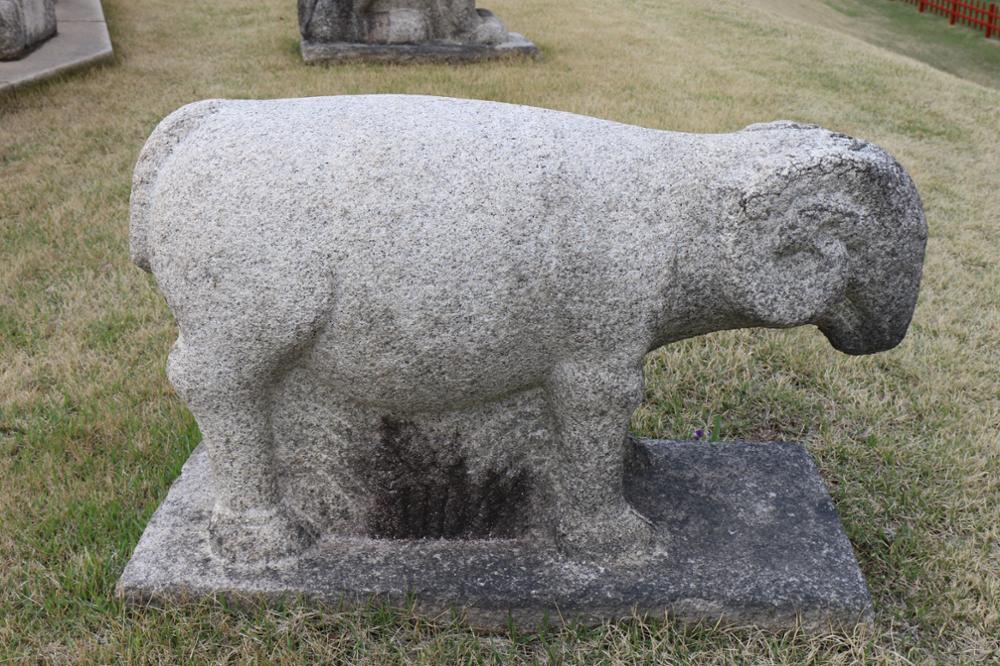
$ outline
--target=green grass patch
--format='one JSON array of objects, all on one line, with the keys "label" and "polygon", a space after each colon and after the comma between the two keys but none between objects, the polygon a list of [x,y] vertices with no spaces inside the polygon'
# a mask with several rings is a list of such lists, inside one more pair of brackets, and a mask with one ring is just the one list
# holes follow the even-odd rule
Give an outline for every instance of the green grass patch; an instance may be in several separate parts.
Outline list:
[{"label": "green grass patch", "polygon": [[753,0],[753,3],[800,20],[826,27],[911,58],[953,75],[993,88],[1000,88],[1000,39],[993,37],[986,40],[984,32],[962,24],[950,25],[948,17],[926,11],[921,13],[915,5],[897,0]]}]

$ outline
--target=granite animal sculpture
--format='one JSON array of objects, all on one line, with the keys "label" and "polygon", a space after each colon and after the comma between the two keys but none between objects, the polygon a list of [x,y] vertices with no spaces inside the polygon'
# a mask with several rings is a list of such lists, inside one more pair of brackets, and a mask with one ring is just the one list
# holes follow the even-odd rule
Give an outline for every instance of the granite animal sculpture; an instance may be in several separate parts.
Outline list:
[{"label": "granite animal sculpture", "polygon": [[[622,494],[629,417],[643,397],[642,361],[647,352],[673,342],[722,329],[815,325],[840,352],[864,354],[890,349],[903,339],[915,308],[927,230],[917,190],[899,163],[877,146],[820,128],[780,120],[728,134],[688,134],[641,128],[567,113],[484,101],[389,95],[246,101],[209,100],[185,106],[164,119],[146,143],[135,170],[131,206],[131,254],[135,263],[154,274],[180,329],[168,362],[168,376],[197,419],[213,463],[216,501],[210,529],[217,553],[233,558],[274,559],[307,548],[317,534],[316,522],[284,505],[281,488],[295,475],[274,458],[275,441],[297,428],[274,409],[283,382],[348,414],[360,410],[384,415],[380,426],[354,426],[335,446],[350,450],[378,440],[389,451],[411,436],[401,434],[424,414],[462,413],[449,427],[460,439],[476,408],[531,391],[541,396],[552,435],[541,485],[550,489],[552,543],[563,556],[596,561],[642,551],[651,527]],[[351,528],[363,535],[370,521]]]}]

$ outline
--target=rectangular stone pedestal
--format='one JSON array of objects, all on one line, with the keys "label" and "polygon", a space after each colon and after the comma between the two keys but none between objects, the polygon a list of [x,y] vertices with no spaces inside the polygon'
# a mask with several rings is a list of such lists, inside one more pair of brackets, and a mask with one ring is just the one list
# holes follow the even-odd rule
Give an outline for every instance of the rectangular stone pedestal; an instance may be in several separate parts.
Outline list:
[{"label": "rectangular stone pedestal", "polygon": [[397,63],[424,62],[472,62],[513,57],[538,57],[539,52],[536,46],[519,33],[509,33],[507,41],[496,45],[464,44],[437,42],[418,44],[375,44],[339,42],[327,43],[302,41],[301,50],[304,61],[309,64],[360,61]]},{"label": "rectangular stone pedestal", "polygon": [[118,593],[133,602],[166,601],[204,595],[275,598],[300,596],[323,604],[365,603],[373,599],[401,604],[412,597],[419,612],[436,615],[451,608],[463,608],[470,623],[483,628],[506,628],[509,616],[525,630],[539,626],[545,617],[592,623],[631,616],[633,610],[661,617],[665,612],[683,621],[717,621],[774,628],[793,627],[798,619],[811,628],[848,628],[871,619],[871,600],[851,547],[812,460],[800,445],[791,443],[708,443],[643,440],[626,480],[627,498],[655,524],[656,545],[643,560],[601,565],[573,562],[547,549],[516,541],[405,541],[325,538],[295,561],[276,566],[245,568],[230,566],[211,555],[206,530],[212,507],[210,467],[204,447],[197,448],[148,526],[118,584]]}]

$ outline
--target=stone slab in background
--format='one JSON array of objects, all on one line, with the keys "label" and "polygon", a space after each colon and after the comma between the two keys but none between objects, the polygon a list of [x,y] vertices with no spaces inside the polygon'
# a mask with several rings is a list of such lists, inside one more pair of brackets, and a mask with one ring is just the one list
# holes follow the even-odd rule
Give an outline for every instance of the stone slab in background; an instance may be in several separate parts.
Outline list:
[{"label": "stone slab in background", "polygon": [[93,64],[110,58],[114,53],[100,0],[60,0],[56,4],[57,34],[20,60],[0,63],[0,91],[29,84],[71,70]]},{"label": "stone slab in background", "polygon": [[0,0],[0,61],[19,59],[32,50],[38,44],[51,37],[56,31],[56,21],[55,0]]},{"label": "stone slab in background", "polygon": [[509,33],[506,41],[495,45],[472,44],[457,44],[438,42],[415,44],[321,43],[302,40],[301,51],[304,62],[314,64],[362,60],[366,61],[399,63],[418,62],[472,62],[517,57],[537,58],[540,50],[520,33]]},{"label": "stone slab in background", "polygon": [[636,508],[655,522],[656,545],[646,559],[602,566],[580,563],[515,541],[391,541],[322,539],[301,557],[258,567],[225,564],[210,553],[207,527],[212,507],[210,467],[204,446],[197,449],[151,520],[119,582],[117,592],[131,602],[168,601],[207,595],[274,599],[301,596],[320,603],[364,603],[373,598],[399,605],[412,598],[419,613],[435,615],[456,606],[465,609],[470,624],[485,628],[506,628],[509,614],[524,629],[536,628],[546,616],[594,624],[606,619],[629,617],[634,612],[672,616],[685,622],[708,621],[786,629],[800,620],[809,628],[847,628],[872,619],[871,599],[851,547],[811,458],[800,445],[789,443],[708,443],[642,440],[626,479],[626,495]]}]

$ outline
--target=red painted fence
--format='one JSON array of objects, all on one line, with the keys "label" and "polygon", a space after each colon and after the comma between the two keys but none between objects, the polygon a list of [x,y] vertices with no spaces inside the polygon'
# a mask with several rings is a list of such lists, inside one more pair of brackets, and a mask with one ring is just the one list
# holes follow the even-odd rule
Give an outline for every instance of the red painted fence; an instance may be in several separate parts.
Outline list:
[{"label": "red painted fence", "polygon": [[940,15],[949,17],[950,24],[962,24],[985,31],[986,38],[993,36],[1000,37],[1000,13],[995,2],[987,2],[987,0],[902,0],[918,7],[920,12],[929,11]]}]

